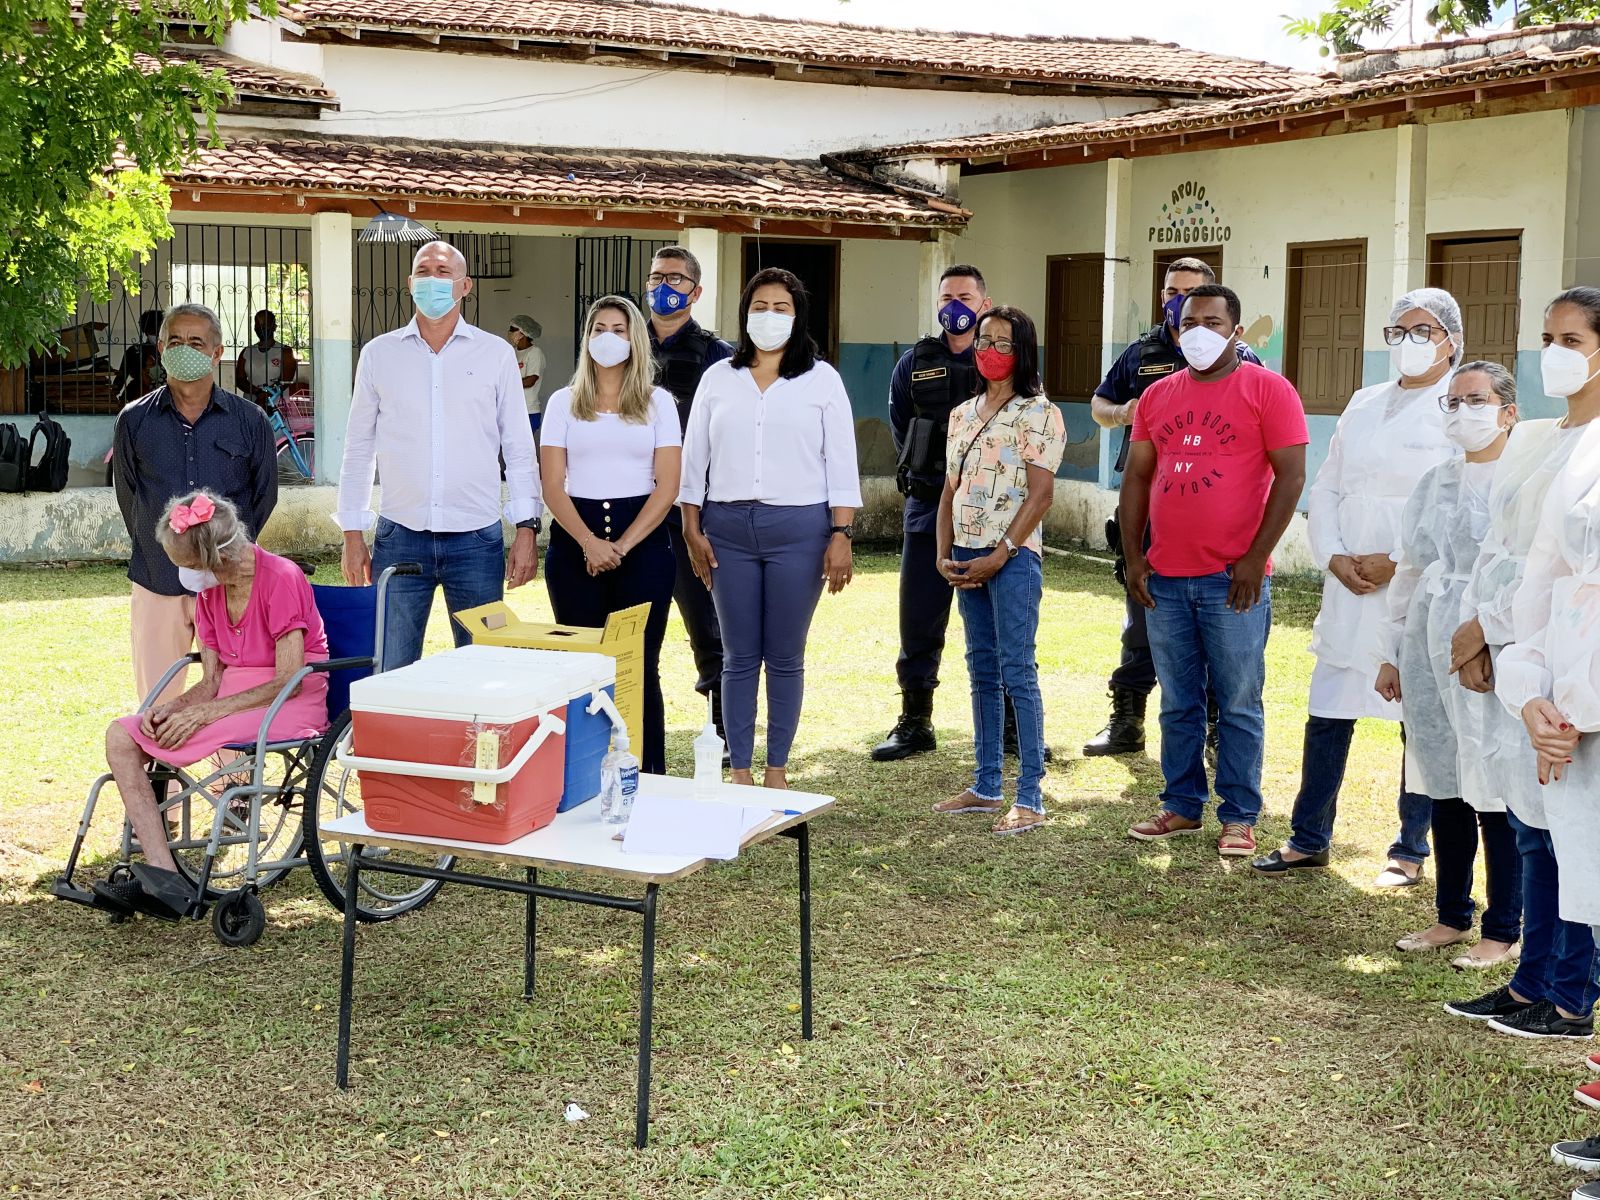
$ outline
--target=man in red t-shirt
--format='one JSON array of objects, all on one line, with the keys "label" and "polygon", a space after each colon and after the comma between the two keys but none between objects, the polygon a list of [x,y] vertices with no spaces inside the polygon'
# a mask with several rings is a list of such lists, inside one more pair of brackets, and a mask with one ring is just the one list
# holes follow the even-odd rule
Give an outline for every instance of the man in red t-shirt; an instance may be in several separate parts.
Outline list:
[{"label": "man in red t-shirt", "polygon": [[[1146,608],[1151,651],[1161,689],[1162,767],[1165,783],[1160,812],[1128,831],[1137,840],[1158,840],[1199,831],[1209,789],[1204,762],[1207,675],[1219,705],[1217,779],[1220,855],[1247,858],[1256,851],[1253,830],[1262,806],[1264,652],[1271,621],[1270,554],[1290,521],[1305,482],[1306,423],[1301,399],[1289,381],[1261,366],[1239,361],[1235,347],[1242,330],[1239,298],[1220,284],[1192,289],[1182,311],[1179,340],[1188,368],[1149,387],[1137,408],[1120,506],[1129,595]],[[1138,535],[1148,520],[1153,536],[1147,556]]]}]

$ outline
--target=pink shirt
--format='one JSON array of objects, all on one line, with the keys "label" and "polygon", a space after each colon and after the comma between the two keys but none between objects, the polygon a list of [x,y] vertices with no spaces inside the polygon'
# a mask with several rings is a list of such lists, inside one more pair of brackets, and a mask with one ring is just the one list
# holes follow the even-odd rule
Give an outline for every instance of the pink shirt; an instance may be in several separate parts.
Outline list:
[{"label": "pink shirt", "polygon": [[1220,573],[1246,553],[1259,530],[1274,474],[1267,452],[1309,442],[1303,404],[1295,389],[1284,377],[1256,364],[1242,363],[1232,372],[1216,382],[1197,381],[1187,369],[1151,385],[1136,405],[1132,439],[1154,443],[1157,462],[1150,495],[1151,547],[1147,556],[1154,572],[1170,577],[1194,577]]},{"label": "pink shirt", "polygon": [[305,633],[305,657],[308,662],[328,659],[328,646],[322,620],[315,606],[312,588],[299,565],[255,546],[256,570],[252,590],[241,621],[236,627],[228,619],[225,587],[209,588],[198,595],[195,608],[196,635],[201,645],[217,652],[223,667],[274,667],[277,643],[289,631],[300,629]]}]

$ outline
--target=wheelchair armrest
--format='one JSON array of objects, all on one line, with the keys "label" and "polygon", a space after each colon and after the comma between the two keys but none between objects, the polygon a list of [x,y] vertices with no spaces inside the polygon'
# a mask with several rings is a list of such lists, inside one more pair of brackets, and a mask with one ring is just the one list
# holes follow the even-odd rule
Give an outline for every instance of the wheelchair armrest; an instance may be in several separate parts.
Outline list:
[{"label": "wheelchair armrest", "polygon": [[148,696],[144,698],[135,715],[141,715],[149,710],[173,678],[181,671],[186,670],[189,666],[202,663],[202,654],[197,651],[191,651],[172,664],[154,686]]},{"label": "wheelchair armrest", "polygon": [[307,663],[306,666],[313,672],[330,672],[339,670],[367,668],[375,666],[375,659],[368,657],[348,657]]}]

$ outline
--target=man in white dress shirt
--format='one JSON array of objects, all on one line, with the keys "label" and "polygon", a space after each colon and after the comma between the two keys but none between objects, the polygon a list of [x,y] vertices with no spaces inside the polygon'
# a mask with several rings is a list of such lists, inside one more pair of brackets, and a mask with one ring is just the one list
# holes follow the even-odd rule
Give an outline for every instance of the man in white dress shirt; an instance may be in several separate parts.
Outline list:
[{"label": "man in white dress shirt", "polygon": [[[404,328],[381,335],[363,348],[356,375],[339,486],[337,520],[344,531],[343,574],[352,587],[367,584],[390,565],[418,563],[420,575],[395,577],[389,589],[384,661],[386,670],[418,660],[435,591],[442,586],[451,613],[502,599],[504,584],[515,589],[535,577],[542,506],[536,462],[516,356],[509,343],[462,320],[460,304],[472,288],[463,254],[444,241],[433,241],[418,249],[409,283],[417,315]],[[382,486],[379,514],[370,510],[375,468],[381,468]],[[517,528],[508,559],[502,535],[501,512]],[[460,626],[451,625],[457,646],[469,640]],[[370,553],[363,533],[375,525],[377,533]],[[500,460],[509,495],[502,502]]]}]

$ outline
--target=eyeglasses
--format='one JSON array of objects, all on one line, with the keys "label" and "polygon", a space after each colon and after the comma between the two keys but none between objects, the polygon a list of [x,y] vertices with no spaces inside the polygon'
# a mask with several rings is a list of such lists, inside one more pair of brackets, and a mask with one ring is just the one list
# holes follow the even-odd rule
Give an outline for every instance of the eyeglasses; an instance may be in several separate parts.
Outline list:
[{"label": "eyeglasses", "polygon": [[687,286],[692,287],[698,284],[698,280],[685,274],[676,272],[665,274],[653,272],[646,276],[646,284],[653,289],[665,283],[676,290],[680,290]]},{"label": "eyeglasses", "polygon": [[1382,332],[1387,344],[1393,346],[1398,345],[1408,338],[1415,343],[1424,344],[1432,341],[1436,333],[1445,334],[1446,330],[1426,324],[1422,324],[1410,328],[1399,326],[1385,327]]},{"label": "eyeglasses", "polygon": [[1496,408],[1505,407],[1505,403],[1495,396],[1487,394],[1471,394],[1459,396],[1448,394],[1439,398],[1439,406],[1446,413],[1454,412],[1463,406],[1476,410],[1491,406]]},{"label": "eyeglasses", "polygon": [[1012,354],[1015,348],[1013,341],[1006,339],[996,339],[985,336],[979,336],[974,343],[977,350],[986,350],[993,349],[998,351],[1002,354]]}]

